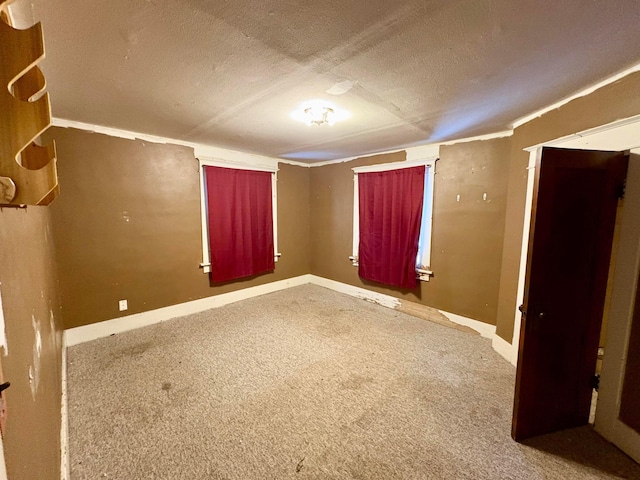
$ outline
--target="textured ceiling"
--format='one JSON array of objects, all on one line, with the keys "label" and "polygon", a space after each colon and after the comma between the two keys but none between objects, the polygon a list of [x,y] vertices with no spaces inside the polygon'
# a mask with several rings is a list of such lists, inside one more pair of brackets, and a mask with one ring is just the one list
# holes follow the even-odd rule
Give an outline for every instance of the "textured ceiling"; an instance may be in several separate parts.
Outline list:
[{"label": "textured ceiling", "polygon": [[[323,1],[243,0],[16,0],[14,7],[30,20],[43,22],[47,52],[43,67],[51,93],[53,113],[56,117],[283,158],[306,161],[333,159],[508,130],[514,121],[640,62],[640,0],[405,0],[327,0]],[[333,126],[307,126],[292,119],[290,114],[304,101],[320,98],[352,113],[350,118]]]}]

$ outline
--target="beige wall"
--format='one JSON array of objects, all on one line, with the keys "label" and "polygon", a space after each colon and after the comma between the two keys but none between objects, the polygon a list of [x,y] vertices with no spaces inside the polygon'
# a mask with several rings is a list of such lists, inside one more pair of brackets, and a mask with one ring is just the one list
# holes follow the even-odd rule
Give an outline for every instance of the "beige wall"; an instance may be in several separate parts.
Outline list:
[{"label": "beige wall", "polygon": [[[55,128],[49,134],[56,139],[61,193],[51,207],[63,306],[63,316],[66,328],[93,323],[309,273],[309,168],[281,164],[278,174],[278,223],[281,257],[273,273],[214,287],[210,286],[209,277],[198,268],[202,258],[198,164],[190,148],[116,138],[72,129]],[[117,302],[122,299],[128,299],[129,310],[119,313]]]},{"label": "beige wall", "polygon": [[[55,262],[49,209],[45,207],[9,208],[0,208],[0,288],[8,346],[8,356],[1,357],[5,381],[11,381],[11,386],[4,394],[8,407],[7,429],[3,439],[8,475],[10,479],[51,479],[60,478],[61,347],[61,328],[60,303],[55,272]],[[41,350],[37,349],[36,332],[40,332]],[[33,381],[28,380],[30,367],[33,373]]]},{"label": "beige wall", "polygon": [[[442,147],[436,169],[435,185],[432,256],[432,267],[434,275],[429,282],[421,282],[416,290],[400,290],[361,280],[348,260],[352,246],[353,192],[353,167],[405,160],[405,152],[363,158],[350,162],[311,168],[311,217],[312,259],[311,270],[313,274],[416,302],[492,324],[496,322],[500,267],[505,216],[510,145],[510,137]],[[487,193],[487,201],[483,200],[483,193]]]},{"label": "beige wall", "polygon": [[501,277],[497,325],[497,333],[504,339],[511,342],[513,334],[516,299],[525,205],[528,153],[522,149],[591,128],[640,114],[640,73],[635,73],[583,97],[576,99],[565,105],[525,124],[514,130],[509,177],[508,198],[504,236],[504,247],[502,255]]}]

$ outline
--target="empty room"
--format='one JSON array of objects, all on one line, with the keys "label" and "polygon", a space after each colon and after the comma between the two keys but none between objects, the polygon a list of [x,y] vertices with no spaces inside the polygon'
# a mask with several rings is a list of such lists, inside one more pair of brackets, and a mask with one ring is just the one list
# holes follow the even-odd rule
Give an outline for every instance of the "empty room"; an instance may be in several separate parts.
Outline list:
[{"label": "empty room", "polygon": [[163,479],[640,479],[640,5],[639,1],[377,0],[279,1],[169,0],[0,0],[0,480]]}]

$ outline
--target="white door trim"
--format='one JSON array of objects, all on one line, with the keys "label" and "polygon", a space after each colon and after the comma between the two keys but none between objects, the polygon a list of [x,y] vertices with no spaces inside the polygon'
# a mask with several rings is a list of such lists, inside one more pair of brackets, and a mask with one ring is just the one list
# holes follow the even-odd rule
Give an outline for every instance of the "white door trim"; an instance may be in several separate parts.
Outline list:
[{"label": "white door trim", "polygon": [[521,313],[518,307],[523,304],[524,298],[524,290],[527,260],[533,202],[533,198],[535,178],[535,169],[539,158],[541,157],[542,151],[542,147],[537,147],[529,152],[529,162],[527,168],[528,172],[524,222],[521,249],[520,268],[518,280],[518,286],[514,319],[514,327],[512,341],[512,352],[511,356],[513,365],[517,365],[520,338],[521,322]]},{"label": "white door trim", "polygon": [[638,275],[640,267],[640,150],[631,151],[639,156],[630,158],[626,192],[621,216],[620,237],[616,259],[606,344],[601,375],[601,381],[596,412],[595,429],[606,438],[614,443],[635,460],[640,462],[640,434],[619,419],[619,415],[629,340],[633,317]]},{"label": "white door trim", "polygon": [[0,480],[8,480],[8,476],[7,475],[5,459],[3,443],[2,436],[0,436]]}]

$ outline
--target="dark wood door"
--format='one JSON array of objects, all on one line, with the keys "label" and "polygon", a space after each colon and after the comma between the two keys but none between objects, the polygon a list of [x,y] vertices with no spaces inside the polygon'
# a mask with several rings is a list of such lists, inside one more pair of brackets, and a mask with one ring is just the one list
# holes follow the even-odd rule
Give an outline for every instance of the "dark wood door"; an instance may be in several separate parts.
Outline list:
[{"label": "dark wood door", "polygon": [[527,264],[513,415],[512,436],[518,440],[588,423],[600,331],[602,320],[617,204],[623,190],[629,156],[622,153],[544,148],[537,163]]}]

